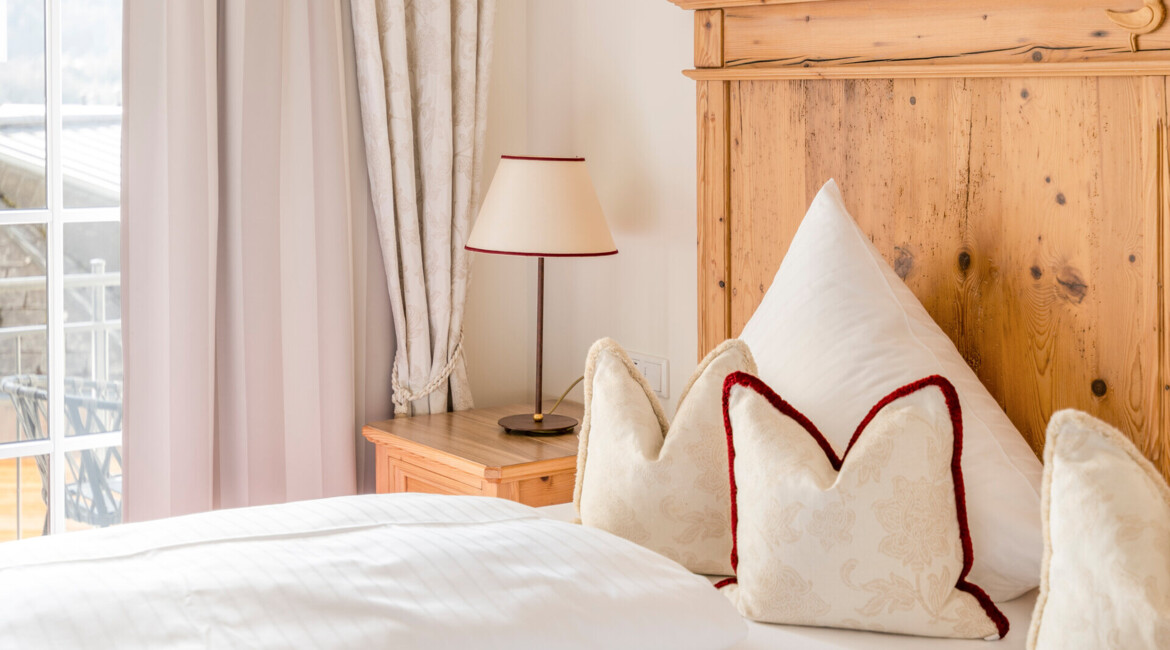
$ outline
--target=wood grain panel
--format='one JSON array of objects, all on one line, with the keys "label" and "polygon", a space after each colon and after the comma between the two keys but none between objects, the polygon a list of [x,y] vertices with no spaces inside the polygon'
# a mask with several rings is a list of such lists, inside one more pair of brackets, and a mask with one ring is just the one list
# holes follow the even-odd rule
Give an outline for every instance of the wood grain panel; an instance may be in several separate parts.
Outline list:
[{"label": "wood grain panel", "polygon": [[902,62],[953,65],[957,63],[1021,63],[1122,60],[1166,60],[1170,45],[1170,29],[1162,28],[1139,38],[1141,52],[1135,55],[1129,49],[1129,32],[1116,26],[1107,16],[1104,9],[1139,8],[1141,3],[1130,0],[988,0],[975,3],[946,0],[882,0],[839,0],[831,2],[742,6],[724,8],[724,57],[726,66],[817,67],[881,65]]},{"label": "wood grain panel", "polygon": [[726,274],[731,262],[728,256],[728,192],[727,84],[723,82],[701,82],[697,85],[698,143],[697,203],[698,217],[697,250],[698,254],[698,358],[702,359],[712,349],[729,336],[729,313],[730,297],[726,285]]},{"label": "wood grain panel", "polygon": [[733,258],[746,261],[732,270],[732,332],[737,335],[765,293],[811,199],[824,182],[835,177],[844,187],[846,201],[879,249],[889,253],[893,266],[944,327],[958,319],[954,304],[959,289],[953,268],[961,237],[959,225],[966,194],[966,157],[953,155],[953,147],[966,148],[970,130],[969,95],[963,82],[919,82],[910,79],[846,82],[740,82],[732,85],[732,219],[735,226],[731,234]]},{"label": "wood grain panel", "polygon": [[393,464],[392,460],[388,452],[388,448],[382,445],[376,445],[375,450],[376,466],[375,464],[376,484],[376,493],[380,494],[393,492],[395,483]]},{"label": "wood grain panel", "polygon": [[730,218],[735,225],[730,232],[730,256],[735,262],[730,269],[730,336],[737,336],[763,297],[798,225],[809,198],[804,152],[808,149],[805,128],[792,128],[803,124],[807,114],[806,86],[801,83],[767,83],[739,82],[730,85],[730,167]]},{"label": "wood grain panel", "polygon": [[973,301],[981,312],[969,318],[962,335],[971,350],[968,360],[1037,450],[1042,446],[1044,425],[1052,411],[1072,406],[1095,414],[1129,432],[1143,446],[1157,430],[1158,398],[1156,391],[1158,357],[1157,236],[1149,237],[1158,221],[1156,147],[1159,114],[1165,109],[1160,80],[1087,79],[1015,79],[982,82],[975,112],[981,121],[972,142],[970,202],[967,233],[971,243]]},{"label": "wood grain panel", "polygon": [[[440,456],[462,471],[474,473],[486,467],[497,468],[521,464],[534,465],[547,461],[558,464],[567,457],[575,457],[578,445],[577,434],[554,436],[525,436],[506,433],[497,423],[500,417],[531,411],[531,405],[510,405],[449,413],[424,414],[371,423],[363,427],[363,435],[375,444],[391,444],[398,454],[402,449],[425,457]],[[581,404],[565,401],[558,411],[580,420],[584,414]],[[546,400],[544,408],[550,409],[554,400]]]},{"label": "wood grain panel", "polygon": [[1147,229],[1147,233],[1152,231],[1158,242],[1157,253],[1158,279],[1159,378],[1155,390],[1159,391],[1160,415],[1158,422],[1162,432],[1160,436],[1148,436],[1145,453],[1155,459],[1164,476],[1170,480],[1170,420],[1170,328],[1167,323],[1170,306],[1167,300],[1165,283],[1170,276],[1170,257],[1167,253],[1167,243],[1170,239],[1170,189],[1170,142],[1168,138],[1170,114],[1170,99],[1167,78],[1151,80],[1161,82],[1160,91],[1164,97],[1159,124],[1156,155],[1159,181],[1157,187],[1158,223]]},{"label": "wood grain panel", "polygon": [[518,494],[517,500],[533,507],[563,503],[571,501],[575,485],[576,471],[524,480],[516,483]]},{"label": "wood grain panel", "polygon": [[1159,193],[1159,122],[1165,114],[1165,81],[1161,78],[1085,78],[933,79],[732,82],[730,92],[731,308],[733,333],[737,333],[762,297],[813,194],[826,179],[836,177],[860,226],[943,328],[1036,450],[1041,449],[1047,417],[1056,409],[1076,406],[1124,428],[1165,471],[1165,441],[1157,435],[1161,399],[1158,283],[1162,197]]},{"label": "wood grain panel", "polygon": [[694,64],[696,68],[717,68],[723,66],[723,14],[721,9],[695,11],[694,16],[695,33]]},{"label": "wood grain panel", "polygon": [[475,488],[437,473],[411,466],[401,465],[393,465],[393,492],[409,492],[444,495],[482,495],[484,490]]}]

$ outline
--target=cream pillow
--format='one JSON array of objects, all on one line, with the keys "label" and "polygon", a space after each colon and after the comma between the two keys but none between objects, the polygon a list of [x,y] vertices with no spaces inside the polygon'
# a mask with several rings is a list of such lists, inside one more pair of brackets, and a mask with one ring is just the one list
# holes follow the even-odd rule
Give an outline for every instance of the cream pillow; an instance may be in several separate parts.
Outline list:
[{"label": "cream pillow", "polygon": [[971,533],[978,556],[971,575],[996,601],[1007,600],[1031,590],[1037,584],[1042,551],[1039,486],[1042,469],[1040,461],[943,332],[848,214],[836,184],[830,180],[816,196],[797,232],[768,292],[741,334],[759,364],[761,379],[816,422],[836,449],[844,449],[851,432],[873,404],[894,389],[925,376],[940,374],[953,382],[962,401],[965,437],[964,460]]},{"label": "cream pillow", "polygon": [[1120,431],[1083,413],[1067,409],[1054,414],[1048,426],[1042,489],[1045,544],[1039,593],[1029,632],[1028,649],[1111,649],[1170,648],[1170,488],[1155,468]]},{"label": "cream pillow", "polygon": [[611,339],[601,339],[590,349],[585,374],[585,414],[581,429],[574,499],[582,524],[611,532],[669,557],[696,573],[729,576],[731,543],[727,447],[722,418],[721,395],[723,380],[730,372],[756,370],[748,347],[738,340],[728,340],[716,348],[699,364],[687,388],[682,393],[674,421],[668,424],[659,401],[621,347]]},{"label": "cream pillow", "polygon": [[973,558],[966,522],[961,456],[963,441],[962,417],[957,394],[948,380],[937,375],[906,385],[880,400],[860,423],[840,457],[816,426],[753,375],[738,372],[726,378],[724,400],[731,459],[733,549],[732,562],[737,576],[720,584],[745,617],[764,622],[847,628],[937,637],[997,639],[1007,634],[1008,621],[981,589],[966,580]]}]

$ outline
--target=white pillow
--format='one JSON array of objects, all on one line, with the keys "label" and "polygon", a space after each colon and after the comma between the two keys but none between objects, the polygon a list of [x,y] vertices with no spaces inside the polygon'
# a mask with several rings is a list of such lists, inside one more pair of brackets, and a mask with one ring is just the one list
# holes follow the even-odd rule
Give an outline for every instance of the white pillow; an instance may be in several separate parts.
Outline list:
[{"label": "white pillow", "polygon": [[1039,481],[1043,469],[1032,450],[914,295],[886,263],[847,212],[835,182],[829,181],[816,196],[797,232],[766,296],[740,335],[752,350],[764,381],[819,425],[833,447],[844,449],[855,426],[875,402],[895,388],[936,373],[953,381],[962,402],[965,436],[964,465],[971,533],[977,559],[970,577],[998,601],[1014,598],[1037,586],[1041,553]]},{"label": "white pillow", "polygon": [[937,375],[903,386],[873,405],[840,455],[806,417],[752,375],[737,372],[726,379],[724,400],[731,459],[732,520],[735,532],[733,558],[736,577],[721,584],[744,616],[764,622],[859,629],[937,637],[998,639],[1007,633],[1009,622],[980,588],[966,580],[972,559],[963,503],[962,417],[957,394],[949,381]]},{"label": "white pillow", "polygon": [[724,377],[735,371],[756,372],[755,364],[745,343],[729,339],[708,354],[698,366],[687,388],[683,391],[674,420],[668,424],[658,399],[622,348],[611,339],[601,339],[590,349],[585,372],[585,417],[581,427],[575,500],[582,524],[609,531],[665,555],[699,574],[730,575],[731,544],[727,446],[723,423],[721,396]]},{"label": "white pillow", "polygon": [[212,512],[3,544],[0,561],[0,648],[465,648],[488,649],[692,648],[696,650],[731,647],[746,636],[746,623],[706,579],[657,554],[602,531],[544,518],[534,509],[500,498],[403,494],[346,497]]},{"label": "white pillow", "polygon": [[1155,468],[1120,431],[1083,413],[1067,409],[1054,414],[1048,426],[1043,485],[1045,549],[1038,597],[1029,632],[1028,649],[1170,648],[1170,488]]}]

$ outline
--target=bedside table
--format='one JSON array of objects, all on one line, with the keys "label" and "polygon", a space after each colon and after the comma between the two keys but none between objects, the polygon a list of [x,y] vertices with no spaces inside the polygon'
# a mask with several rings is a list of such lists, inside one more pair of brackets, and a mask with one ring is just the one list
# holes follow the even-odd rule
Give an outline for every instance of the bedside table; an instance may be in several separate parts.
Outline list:
[{"label": "bedside table", "polygon": [[[378,493],[421,492],[436,494],[497,496],[532,506],[552,505],[571,501],[574,488],[578,437],[576,433],[545,437],[508,434],[496,423],[501,417],[531,410],[529,404],[414,416],[372,423],[363,427],[363,435],[376,445],[376,488]],[[565,401],[558,409],[558,413],[582,419],[583,406]]]}]

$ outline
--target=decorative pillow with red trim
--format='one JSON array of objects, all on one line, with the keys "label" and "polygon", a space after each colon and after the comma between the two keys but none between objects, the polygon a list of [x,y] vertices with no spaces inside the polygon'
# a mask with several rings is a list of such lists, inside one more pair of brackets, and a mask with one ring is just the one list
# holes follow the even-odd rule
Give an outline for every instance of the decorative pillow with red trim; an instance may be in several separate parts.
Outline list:
[{"label": "decorative pillow with red trim", "polygon": [[730,464],[733,546],[731,559],[737,577],[720,584],[743,615],[756,621],[868,630],[936,637],[999,639],[1008,632],[1008,621],[982,589],[966,580],[974,557],[966,519],[961,465],[962,417],[956,389],[944,378],[934,375],[897,389],[875,405],[854,432],[847,448],[840,456],[813,423],[754,376],[737,371],[726,378],[722,395]]},{"label": "decorative pillow with red trim", "polygon": [[730,500],[727,485],[728,468],[721,402],[723,379],[734,371],[755,371],[756,366],[745,343],[730,339],[712,350],[696,369],[689,385],[683,392],[673,421],[668,423],[657,397],[622,348],[611,339],[601,339],[590,349],[585,374],[585,418],[581,427],[574,501],[583,524],[616,534],[677,561],[693,572],[712,575],[730,575]]}]

